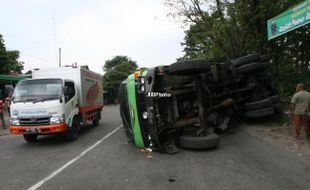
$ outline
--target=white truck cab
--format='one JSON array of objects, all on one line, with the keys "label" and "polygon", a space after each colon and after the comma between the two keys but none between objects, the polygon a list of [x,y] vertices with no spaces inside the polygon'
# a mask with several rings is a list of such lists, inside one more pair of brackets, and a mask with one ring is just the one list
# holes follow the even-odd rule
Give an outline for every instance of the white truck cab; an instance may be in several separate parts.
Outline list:
[{"label": "white truck cab", "polygon": [[22,134],[27,142],[31,142],[35,141],[39,135],[58,133],[66,133],[66,137],[70,140],[76,140],[81,123],[85,124],[90,121],[95,125],[99,125],[100,114],[103,107],[102,88],[102,76],[85,68],[81,68],[63,67],[65,68],[41,69],[35,69],[32,74],[33,79],[23,80],[18,83],[15,89],[12,97],[10,131],[13,134]]}]

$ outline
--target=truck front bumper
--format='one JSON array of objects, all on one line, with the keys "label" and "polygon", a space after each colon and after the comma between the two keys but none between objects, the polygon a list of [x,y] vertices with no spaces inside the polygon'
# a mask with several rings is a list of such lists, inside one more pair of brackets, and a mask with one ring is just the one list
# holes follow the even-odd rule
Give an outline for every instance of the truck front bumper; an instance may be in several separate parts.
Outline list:
[{"label": "truck front bumper", "polygon": [[69,126],[65,123],[61,123],[59,124],[55,124],[39,126],[10,126],[10,133],[13,134],[46,134],[59,133],[67,131],[68,127]]}]

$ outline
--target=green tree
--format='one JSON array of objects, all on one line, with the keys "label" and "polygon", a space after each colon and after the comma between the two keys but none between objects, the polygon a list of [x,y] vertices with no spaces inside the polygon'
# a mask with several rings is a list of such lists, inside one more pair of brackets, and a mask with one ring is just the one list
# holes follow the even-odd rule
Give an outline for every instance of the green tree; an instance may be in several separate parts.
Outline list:
[{"label": "green tree", "polygon": [[6,49],[2,35],[0,33],[0,74],[10,74],[10,72],[14,72],[21,73],[21,72],[23,68],[23,62],[18,61],[20,52],[15,50],[13,51],[9,51]]},{"label": "green tree", "polygon": [[136,61],[131,60],[129,57],[125,56],[116,56],[111,59],[112,60],[107,60],[104,65],[103,69],[104,69],[105,73],[103,76],[103,88],[104,90],[109,92],[109,93],[114,99],[117,97],[119,86],[119,84],[138,68]]},{"label": "green tree", "polygon": [[166,0],[166,4],[170,9],[170,15],[177,19],[182,21],[188,28],[185,33],[185,38],[182,44],[184,48],[184,58],[188,59],[197,58],[202,58],[211,60],[228,61],[247,54],[256,53],[270,55],[272,60],[271,69],[275,77],[282,94],[287,95],[291,93],[294,85],[292,81],[296,82],[298,78],[302,83],[310,80],[309,72],[310,56],[310,24],[306,25],[270,41],[267,40],[267,29],[266,24],[268,19],[272,18],[300,2],[299,0],[281,0],[277,1],[261,0],[245,0],[241,1],[219,0]]}]

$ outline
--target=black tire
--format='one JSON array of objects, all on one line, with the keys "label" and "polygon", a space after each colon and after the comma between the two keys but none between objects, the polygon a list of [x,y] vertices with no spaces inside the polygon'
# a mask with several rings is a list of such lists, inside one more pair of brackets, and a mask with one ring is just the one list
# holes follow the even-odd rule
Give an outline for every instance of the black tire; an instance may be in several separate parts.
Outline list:
[{"label": "black tire", "polygon": [[182,61],[174,63],[169,66],[169,74],[176,75],[193,75],[195,74],[207,72],[211,70],[211,66],[210,62],[206,61],[198,60],[190,60],[186,61]]},{"label": "black tire", "polygon": [[268,98],[269,99],[270,99],[273,104],[280,102],[280,99],[278,95],[275,95]]},{"label": "black tire", "polygon": [[262,55],[260,61],[263,62],[268,61],[269,62],[271,58],[269,55]]},{"label": "black tire", "polygon": [[97,114],[96,117],[92,122],[93,126],[99,126],[100,118],[101,120],[101,115],[99,114],[101,114],[100,110],[97,110]]},{"label": "black tire", "polygon": [[260,60],[262,58],[257,54],[252,54],[250,55],[244,56],[239,58],[232,61],[232,65],[235,67],[238,67],[243,65],[247,63],[255,62]]},{"label": "black tire", "polygon": [[265,64],[263,64],[259,62],[255,62],[253,63],[247,64],[236,68],[235,70],[237,74],[243,74],[255,72],[259,72],[264,71],[267,67],[267,65]]},{"label": "black tire", "polygon": [[265,62],[260,62],[261,64],[265,66],[265,68],[268,68],[270,66],[271,62],[269,61],[263,61]]},{"label": "black tire", "polygon": [[93,126],[99,126],[99,121],[100,120],[96,119],[92,121]]},{"label": "black tire", "polygon": [[274,114],[274,108],[272,107],[268,107],[266,108],[255,110],[245,112],[245,116],[250,119],[252,118],[255,119],[253,118],[258,118]]},{"label": "black tire", "polygon": [[282,104],[279,102],[277,103],[276,103],[272,105],[274,109],[275,113],[277,113],[282,114],[283,112],[282,108]]},{"label": "black tire", "polygon": [[94,119],[92,122],[93,126],[96,126],[94,127],[99,126],[99,119]]},{"label": "black tire", "polygon": [[219,136],[216,134],[212,133],[207,136],[199,137],[195,137],[183,135],[179,137],[179,146],[186,148],[195,149],[209,149],[217,147],[219,143]]},{"label": "black tire", "polygon": [[66,139],[69,141],[73,141],[77,139],[80,127],[80,123],[78,118],[76,117],[75,116],[72,122],[72,126],[66,133]]},{"label": "black tire", "polygon": [[266,107],[270,107],[272,105],[272,101],[268,98],[267,99],[259,100],[260,101],[249,102],[244,104],[244,109],[247,110],[255,110]]},{"label": "black tire", "polygon": [[271,74],[263,73],[262,74],[256,75],[256,79],[266,90],[271,91],[275,93],[276,91],[274,86],[273,79],[270,75]]},{"label": "black tire", "polygon": [[30,143],[36,142],[38,135],[34,134],[24,134],[23,136],[25,140],[26,141]]}]

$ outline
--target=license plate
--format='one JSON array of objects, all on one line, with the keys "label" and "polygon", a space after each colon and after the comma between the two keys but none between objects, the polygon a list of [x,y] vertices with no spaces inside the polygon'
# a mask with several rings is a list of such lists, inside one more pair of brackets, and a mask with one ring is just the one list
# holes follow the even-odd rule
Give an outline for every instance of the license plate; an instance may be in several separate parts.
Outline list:
[{"label": "license plate", "polygon": [[25,132],[41,132],[41,129],[37,128],[29,128],[25,129]]}]

